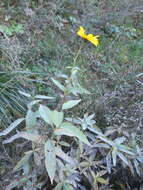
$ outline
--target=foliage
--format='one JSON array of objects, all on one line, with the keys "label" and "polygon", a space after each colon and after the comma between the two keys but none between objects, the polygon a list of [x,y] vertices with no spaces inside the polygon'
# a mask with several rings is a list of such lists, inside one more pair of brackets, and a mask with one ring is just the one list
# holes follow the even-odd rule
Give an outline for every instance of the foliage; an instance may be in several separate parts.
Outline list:
[{"label": "foliage", "polygon": [[20,33],[20,34],[24,33],[23,25],[21,24],[16,24],[18,25],[13,25],[9,26],[9,27],[4,25],[0,25],[0,32],[4,33],[4,35],[11,36],[14,34],[16,34]]},{"label": "foliage", "polygon": [[[142,69],[143,32],[142,23],[142,1],[126,0],[122,1],[104,0],[79,1],[53,0],[27,0],[2,0],[0,4],[1,11],[0,24],[0,107],[1,142],[9,144],[0,147],[2,161],[0,165],[1,189],[25,189],[33,190],[38,189],[102,189],[134,189],[142,183],[142,108],[142,78],[143,74]],[[83,33],[84,40],[76,36],[80,25],[92,34]],[[96,38],[91,34],[100,35],[100,43],[97,48],[86,40],[93,42]],[[66,74],[62,74],[67,66]],[[80,84],[77,75],[81,77]],[[25,156],[19,162],[21,155]],[[10,173],[13,167],[15,172]],[[7,140],[3,139],[8,134]],[[47,162],[51,162],[51,168]],[[28,109],[26,113],[26,104]]]},{"label": "foliage", "polygon": [[14,114],[18,116],[22,115],[26,110],[27,99],[18,93],[18,90],[23,90],[24,88],[22,83],[20,82],[19,81],[16,75],[12,74],[8,74],[8,71],[7,74],[4,72],[0,72],[0,126],[7,127],[13,120],[13,116]]},{"label": "foliage", "polygon": [[[78,68],[73,68],[71,73],[71,77],[66,76],[66,84],[69,84],[65,87],[63,87],[61,83],[56,80],[52,79],[55,84],[62,90],[64,91],[64,95],[62,98],[63,104],[60,112],[55,110],[53,111],[49,109],[49,108],[41,104],[39,106],[39,107],[38,111],[34,112],[32,110],[33,106],[40,103],[42,98],[47,99],[52,99],[52,97],[44,96],[40,95],[36,95],[34,100],[28,104],[28,110],[25,120],[26,118],[26,132],[19,132],[15,135],[13,136],[9,139],[4,141],[4,143],[9,143],[16,139],[21,137],[30,140],[34,143],[38,142],[41,144],[45,143],[44,144],[45,154],[45,163],[48,174],[50,178],[50,179],[52,183],[57,169],[56,164],[56,155],[60,157],[60,155],[62,152],[61,148],[59,148],[58,143],[61,139],[55,136],[60,136],[64,135],[76,137],[81,141],[89,145],[90,145],[85,135],[75,126],[70,123],[66,122],[64,122],[64,112],[61,110],[66,110],[71,108],[78,104],[81,100],[72,100],[66,101],[64,104],[65,96],[73,92],[75,95],[75,92],[73,91],[74,87],[72,87],[72,90],[68,87],[73,85],[71,84],[75,82],[72,80],[78,77],[76,75]],[[44,133],[46,134],[40,135],[38,130],[35,127],[37,118],[42,118],[47,124],[45,130],[48,126],[47,132]],[[19,123],[23,121],[23,118],[16,121],[9,126],[5,131],[1,132],[0,136],[6,135],[14,129]],[[24,164],[22,160],[21,162],[17,164],[19,165],[14,168],[18,169],[22,167],[25,167],[25,157],[21,159],[24,160]],[[28,94],[23,92],[19,92],[22,94],[27,97],[31,97],[32,96]],[[79,83],[76,83],[76,86],[80,87],[82,93],[83,88],[81,87]],[[28,160],[26,156],[26,161],[30,160],[28,155]],[[47,137],[44,135],[46,135],[49,130],[49,133]],[[50,164],[50,165],[47,163],[53,163],[52,165]],[[73,75],[74,73],[74,78],[72,77]],[[68,158],[68,155],[65,156]],[[85,88],[84,91],[86,91]],[[62,86],[63,88],[60,87]],[[40,152],[42,151],[41,149]],[[27,166],[27,161],[26,164]]]},{"label": "foliage", "polygon": [[[48,107],[42,104],[43,100],[52,100],[54,97],[40,95],[36,95],[32,101],[27,106],[28,110],[25,118],[21,118],[12,123],[9,127],[0,133],[0,136],[4,136],[8,134],[13,130],[18,127],[19,124],[25,120],[26,128],[19,131],[8,139],[3,141],[3,144],[11,143],[18,138],[23,138],[32,141],[32,149],[25,153],[25,155],[17,164],[14,169],[15,171],[23,169],[25,182],[26,184],[31,183],[30,177],[31,175],[31,167],[34,171],[35,165],[41,167],[44,161],[47,172],[51,182],[51,184],[54,184],[55,189],[62,189],[64,185],[71,189],[76,189],[79,185],[76,175],[80,175],[81,171],[89,181],[90,185],[93,189],[97,189],[101,186],[108,187],[109,181],[104,179],[105,174],[112,173],[119,162],[125,167],[128,167],[133,174],[136,172],[140,175],[140,165],[143,161],[142,152],[138,145],[130,147],[128,145],[127,137],[122,136],[114,138],[113,134],[117,131],[113,130],[108,130],[103,133],[96,125],[96,121],[94,120],[95,114],[90,115],[86,114],[81,118],[76,119],[76,117],[66,118],[67,110],[79,105],[80,99],[73,100],[73,97],[77,98],[81,94],[89,94],[89,91],[86,90],[79,84],[77,76],[80,69],[76,67],[71,69],[71,73],[70,76],[66,75],[61,75],[62,83],[52,78],[53,83],[63,92],[60,94],[61,100],[54,110],[52,110]],[[70,142],[75,143],[76,141],[76,148],[72,153],[70,149]],[[20,91],[20,93],[30,99],[32,95]],[[93,156],[98,150],[100,153],[97,158]],[[74,137],[74,142],[71,137],[70,139],[63,138],[63,136]],[[63,147],[68,147],[66,152]],[[100,161],[105,160],[105,165]],[[19,185],[16,180],[15,186]],[[32,160],[33,165],[29,164]],[[12,186],[12,182],[8,187]]]}]

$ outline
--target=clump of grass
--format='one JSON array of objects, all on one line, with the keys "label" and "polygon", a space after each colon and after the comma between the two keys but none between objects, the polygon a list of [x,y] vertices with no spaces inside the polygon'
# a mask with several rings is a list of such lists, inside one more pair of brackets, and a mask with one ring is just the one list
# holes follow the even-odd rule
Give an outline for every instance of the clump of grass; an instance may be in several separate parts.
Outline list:
[{"label": "clump of grass", "polygon": [[20,82],[16,75],[11,74],[7,72],[0,72],[0,126],[5,128],[12,122],[14,118],[18,117],[24,114],[26,109],[27,100],[21,95],[20,95],[18,91],[21,90],[25,89],[24,85]]}]

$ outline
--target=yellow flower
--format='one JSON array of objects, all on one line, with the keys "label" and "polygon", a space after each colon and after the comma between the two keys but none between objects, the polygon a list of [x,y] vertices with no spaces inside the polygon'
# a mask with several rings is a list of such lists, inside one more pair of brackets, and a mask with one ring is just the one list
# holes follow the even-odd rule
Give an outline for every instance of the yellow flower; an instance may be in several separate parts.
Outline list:
[{"label": "yellow flower", "polygon": [[90,34],[86,35],[85,30],[81,25],[77,33],[77,35],[78,35],[84,39],[88,40],[89,41],[95,45],[96,46],[100,45],[99,44],[99,40],[98,39],[99,35],[95,36],[92,34]]},{"label": "yellow flower", "polygon": [[96,46],[100,45],[99,44],[99,40],[98,39],[99,35],[94,36],[93,34],[88,34],[87,36],[87,40],[88,40]]},{"label": "yellow flower", "polygon": [[81,25],[80,28],[78,32],[77,31],[77,35],[78,35],[83,38],[86,39],[87,39],[87,35],[85,34],[85,30]]}]

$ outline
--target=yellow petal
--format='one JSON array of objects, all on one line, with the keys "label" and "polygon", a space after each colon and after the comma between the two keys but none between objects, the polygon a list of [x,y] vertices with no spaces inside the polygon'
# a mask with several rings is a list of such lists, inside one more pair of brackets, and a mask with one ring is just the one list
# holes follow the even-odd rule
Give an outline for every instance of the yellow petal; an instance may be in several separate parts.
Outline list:
[{"label": "yellow petal", "polygon": [[95,36],[92,34],[88,34],[87,36],[87,40],[88,40],[96,46],[100,45],[99,44],[99,42],[98,37],[100,36]]},{"label": "yellow petal", "polygon": [[98,39],[94,37],[91,42],[92,43],[96,46],[100,45],[99,44],[99,40]]},{"label": "yellow petal", "polygon": [[77,31],[77,35],[78,35],[83,38],[86,39],[87,39],[87,35],[85,34],[85,30],[81,25],[80,28],[78,32]]},{"label": "yellow petal", "polygon": [[87,40],[91,41],[93,38],[94,37],[93,34],[88,34],[87,36]]}]

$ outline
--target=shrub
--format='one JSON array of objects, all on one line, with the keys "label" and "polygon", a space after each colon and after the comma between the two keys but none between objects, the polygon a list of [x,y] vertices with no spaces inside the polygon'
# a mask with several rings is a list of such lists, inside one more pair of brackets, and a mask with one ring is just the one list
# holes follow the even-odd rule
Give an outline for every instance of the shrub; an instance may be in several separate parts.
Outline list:
[{"label": "shrub", "polygon": [[[17,133],[6,140],[3,141],[4,144],[11,143],[18,138],[22,138],[31,141],[32,145],[30,150],[26,152],[24,156],[17,164],[14,169],[14,171],[23,170],[23,176],[20,180],[15,182],[15,186],[19,185],[20,187],[24,183],[27,188],[32,184],[32,171],[37,170],[35,178],[37,180],[38,175],[42,175],[45,170],[42,170],[44,164],[53,188],[58,189],[75,189],[82,185],[81,182],[82,178],[88,179],[88,185],[94,189],[101,187],[105,188],[109,187],[109,177],[107,177],[107,173],[111,174],[119,163],[124,167],[128,167],[132,173],[136,172],[140,175],[140,165],[143,161],[142,152],[137,144],[133,144],[132,146],[128,146],[129,140],[124,136],[118,136],[116,129],[103,131],[96,126],[95,114],[90,115],[86,113],[83,118],[76,117],[76,109],[74,107],[79,105],[82,100],[78,98],[83,94],[90,94],[90,92],[82,87],[79,82],[77,75],[80,68],[72,67],[70,76],[64,74],[59,76],[63,80],[60,82],[52,78],[52,82],[60,89],[61,93],[59,94],[61,101],[56,105],[54,111],[45,105],[44,101],[52,101],[54,97],[39,95],[32,96],[24,92],[20,91],[19,93],[32,100],[27,105],[28,110],[25,118],[20,118],[13,122],[10,126],[0,133],[0,136],[4,136],[8,134],[13,130],[18,127],[19,124],[24,121],[26,126],[23,130],[17,131]],[[75,116],[67,117],[69,109],[75,109],[73,113]],[[37,188],[40,182],[36,181]],[[42,168],[41,172],[39,173],[39,168]]]}]

